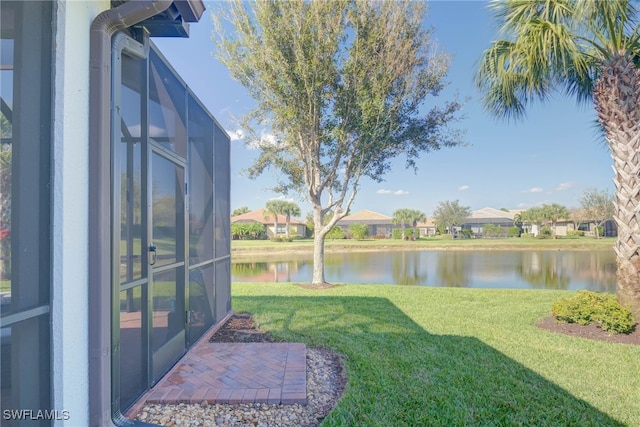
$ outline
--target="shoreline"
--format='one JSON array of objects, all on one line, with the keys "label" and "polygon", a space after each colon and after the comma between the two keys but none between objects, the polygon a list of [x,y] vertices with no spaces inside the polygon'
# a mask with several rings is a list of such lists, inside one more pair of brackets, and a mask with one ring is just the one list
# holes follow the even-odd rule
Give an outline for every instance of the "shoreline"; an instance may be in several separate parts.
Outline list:
[{"label": "shoreline", "polygon": [[[410,241],[388,240],[334,240],[325,242],[325,254],[367,252],[429,251],[564,251],[600,251],[613,250],[616,238],[595,239],[581,238],[579,239],[479,239],[457,240],[428,240]],[[233,241],[231,251],[232,258],[243,258],[283,256],[310,256],[313,252],[313,241],[309,239],[290,242],[252,241]]]}]

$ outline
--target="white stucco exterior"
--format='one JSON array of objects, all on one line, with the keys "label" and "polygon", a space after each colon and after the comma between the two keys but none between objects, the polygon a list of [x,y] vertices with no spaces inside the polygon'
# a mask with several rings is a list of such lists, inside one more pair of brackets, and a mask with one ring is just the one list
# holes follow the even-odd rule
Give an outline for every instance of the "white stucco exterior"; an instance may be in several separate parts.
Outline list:
[{"label": "white stucco exterior", "polygon": [[89,90],[89,28],[95,16],[109,7],[109,1],[57,1],[54,62],[55,63],[53,148],[52,155],[53,168],[52,227],[52,295],[51,302],[52,324],[52,366],[53,408],[59,411],[68,411],[69,420],[56,420],[55,426],[78,426],[89,425],[88,350],[88,246],[88,192]]}]

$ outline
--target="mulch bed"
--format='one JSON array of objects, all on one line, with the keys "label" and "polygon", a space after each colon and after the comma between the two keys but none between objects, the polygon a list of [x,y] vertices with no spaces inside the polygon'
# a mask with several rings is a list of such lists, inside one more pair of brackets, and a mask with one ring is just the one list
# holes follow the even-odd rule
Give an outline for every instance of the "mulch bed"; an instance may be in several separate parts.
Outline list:
[{"label": "mulch bed", "polygon": [[217,342],[228,343],[230,342],[239,343],[279,342],[266,333],[256,328],[251,314],[247,313],[236,313],[210,337],[209,342]]},{"label": "mulch bed", "polygon": [[552,316],[543,320],[536,325],[539,327],[554,332],[588,339],[627,344],[636,345],[640,345],[640,326],[636,323],[634,331],[628,334],[620,334],[612,333],[602,330],[599,325],[593,323],[589,325],[582,325],[574,323],[559,322]]}]

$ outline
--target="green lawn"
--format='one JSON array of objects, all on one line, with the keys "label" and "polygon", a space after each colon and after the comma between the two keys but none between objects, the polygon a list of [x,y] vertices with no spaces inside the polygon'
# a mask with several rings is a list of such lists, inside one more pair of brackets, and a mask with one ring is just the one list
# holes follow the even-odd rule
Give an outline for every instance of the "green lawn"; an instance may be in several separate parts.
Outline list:
[{"label": "green lawn", "polygon": [[[439,238],[425,238],[414,241],[404,241],[397,239],[379,239],[359,240],[349,239],[327,240],[325,246],[327,252],[410,250],[442,250],[446,249],[469,250],[603,250],[612,249],[615,243],[615,238],[594,239],[585,237],[581,238],[546,239],[526,238],[494,239],[444,239]],[[231,247],[233,256],[246,256],[258,254],[271,255],[275,252],[294,253],[313,253],[313,239],[304,239],[291,242],[272,242],[268,240],[233,240]]]},{"label": "green lawn", "polygon": [[640,426],[640,346],[606,343],[554,334],[536,327],[534,322],[548,316],[552,301],[571,293],[563,291],[467,289],[387,286],[383,285],[346,285],[324,290],[306,290],[290,284],[233,283],[233,310],[254,313],[259,327],[282,339],[327,347],[343,355],[349,383],[341,401],[323,423],[327,426],[370,426],[467,425],[596,426],[621,425]]}]

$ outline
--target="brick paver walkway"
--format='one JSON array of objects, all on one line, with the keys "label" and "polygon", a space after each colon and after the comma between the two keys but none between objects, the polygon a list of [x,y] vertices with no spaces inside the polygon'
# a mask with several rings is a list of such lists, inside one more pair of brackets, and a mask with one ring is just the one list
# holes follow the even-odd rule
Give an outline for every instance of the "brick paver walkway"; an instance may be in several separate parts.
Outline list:
[{"label": "brick paver walkway", "polygon": [[306,403],[306,345],[297,343],[213,343],[203,340],[195,345],[172,370],[143,397],[140,402],[169,404],[184,403],[200,403],[204,401],[211,403],[266,403],[279,404]]}]

